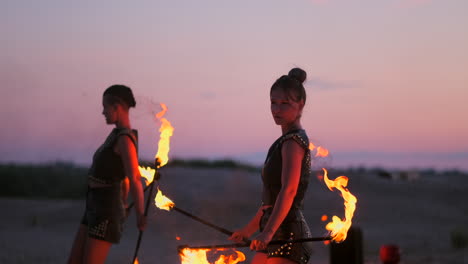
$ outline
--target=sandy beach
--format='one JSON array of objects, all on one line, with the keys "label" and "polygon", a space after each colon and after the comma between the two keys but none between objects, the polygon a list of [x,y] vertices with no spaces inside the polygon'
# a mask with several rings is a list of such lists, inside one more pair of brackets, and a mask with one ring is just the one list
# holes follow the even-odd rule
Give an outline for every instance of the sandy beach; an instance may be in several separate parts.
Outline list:
[{"label": "sandy beach", "polygon": [[[365,263],[379,263],[378,252],[381,245],[392,243],[398,245],[402,252],[402,263],[449,264],[459,264],[468,263],[468,248],[460,249],[453,248],[450,235],[453,230],[466,227],[468,220],[468,206],[466,202],[468,183],[460,176],[441,175],[423,176],[413,181],[385,179],[371,174],[349,174],[349,190],[358,197],[358,203],[353,225],[360,227],[363,233]],[[32,200],[1,198],[0,203],[3,212],[0,222],[0,263],[65,263],[84,208],[84,200]],[[232,230],[240,227],[248,221],[260,204],[260,177],[258,173],[241,170],[178,168],[162,169],[161,190],[181,208],[227,229]],[[148,227],[144,234],[139,256],[140,264],[154,263],[173,264],[180,263],[177,251],[177,245],[228,244],[227,236],[175,212],[162,211],[152,206],[148,217]],[[323,214],[343,216],[343,201],[337,192],[330,192],[322,182],[315,177],[311,180],[306,198],[304,211],[314,237],[326,235],[325,224],[320,219]],[[112,248],[107,263],[130,263],[138,234],[135,223],[135,215],[130,214],[121,243]],[[329,264],[329,247],[318,241],[310,264]],[[248,249],[241,249],[249,259],[253,254]],[[340,176],[331,174],[330,179]]]}]

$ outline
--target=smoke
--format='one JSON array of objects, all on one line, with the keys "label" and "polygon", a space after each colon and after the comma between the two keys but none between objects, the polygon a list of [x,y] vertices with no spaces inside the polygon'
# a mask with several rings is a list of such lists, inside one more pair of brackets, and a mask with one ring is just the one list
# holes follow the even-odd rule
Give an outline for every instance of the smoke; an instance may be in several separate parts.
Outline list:
[{"label": "smoke", "polygon": [[137,103],[135,108],[131,110],[131,112],[133,120],[144,120],[146,121],[155,119],[155,114],[161,111],[162,109],[160,102],[158,102],[154,99],[150,97],[144,96],[136,96],[136,99],[135,97]]}]

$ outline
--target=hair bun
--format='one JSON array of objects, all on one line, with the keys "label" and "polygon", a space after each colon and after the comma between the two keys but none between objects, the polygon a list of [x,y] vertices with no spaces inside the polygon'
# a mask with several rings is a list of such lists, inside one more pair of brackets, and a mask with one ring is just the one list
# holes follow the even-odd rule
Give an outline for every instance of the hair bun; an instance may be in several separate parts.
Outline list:
[{"label": "hair bun", "polygon": [[300,68],[294,68],[289,71],[288,76],[298,81],[302,84],[306,79],[307,77],[307,73],[303,70]]}]

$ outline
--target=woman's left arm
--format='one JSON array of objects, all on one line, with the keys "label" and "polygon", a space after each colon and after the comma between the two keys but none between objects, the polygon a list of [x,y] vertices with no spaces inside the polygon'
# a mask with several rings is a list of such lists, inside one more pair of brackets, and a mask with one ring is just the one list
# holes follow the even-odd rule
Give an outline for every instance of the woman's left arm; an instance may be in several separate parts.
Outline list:
[{"label": "woman's left arm", "polygon": [[297,192],[300,179],[302,161],[305,151],[295,140],[288,140],[283,143],[281,152],[282,156],[282,166],[281,179],[282,185],[276,201],[271,215],[262,233],[258,235],[251,245],[252,250],[263,250],[271,240],[273,236],[289,212]]},{"label": "woman's left arm", "polygon": [[137,225],[138,229],[143,230],[146,224],[146,220],[144,216],[144,199],[143,188],[141,182],[141,176],[138,167],[138,161],[135,146],[128,136],[122,136],[118,138],[117,147],[117,151],[120,155],[123,163],[126,176],[129,178],[130,184],[130,189],[132,197],[135,202],[137,221]]}]

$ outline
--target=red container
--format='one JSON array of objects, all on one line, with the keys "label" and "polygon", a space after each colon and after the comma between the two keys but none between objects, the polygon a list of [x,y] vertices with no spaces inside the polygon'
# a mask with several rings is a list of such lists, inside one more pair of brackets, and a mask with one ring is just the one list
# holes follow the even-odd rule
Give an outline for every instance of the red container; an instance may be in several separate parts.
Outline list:
[{"label": "red container", "polygon": [[398,246],[396,245],[383,245],[380,249],[380,260],[381,260],[383,264],[396,264],[400,262],[400,250]]}]

